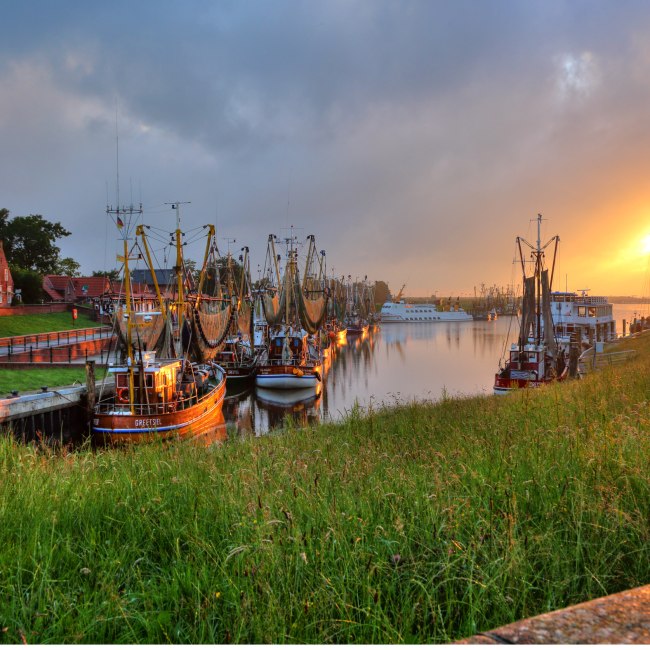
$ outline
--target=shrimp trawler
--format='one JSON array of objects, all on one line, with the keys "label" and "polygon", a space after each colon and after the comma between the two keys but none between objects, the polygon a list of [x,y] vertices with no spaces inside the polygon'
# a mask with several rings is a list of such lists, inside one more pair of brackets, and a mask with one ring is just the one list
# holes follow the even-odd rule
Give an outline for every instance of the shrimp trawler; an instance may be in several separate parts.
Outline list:
[{"label": "shrimp trawler", "polygon": [[[552,284],[559,236],[553,236],[543,247],[541,243],[541,229],[542,215],[537,215],[537,242],[534,246],[521,237],[516,239],[523,274],[524,292],[519,335],[517,343],[513,343],[509,351],[508,359],[495,375],[494,394],[505,395],[518,388],[533,388],[566,378],[568,370],[563,350],[559,348],[554,335],[550,288]],[[522,250],[522,243],[531,248],[530,261],[533,267],[533,275],[527,277],[526,266]],[[554,242],[554,248],[550,280],[548,269],[544,268],[545,251]]]},{"label": "shrimp trawler", "polygon": [[316,252],[314,235],[308,236],[309,246],[304,275],[300,278],[295,238],[292,234],[287,240],[287,254],[284,274],[281,278],[275,246],[275,235],[269,235],[265,268],[266,276],[265,280],[266,290],[262,298],[264,315],[269,327],[267,346],[259,365],[256,377],[256,386],[263,388],[289,390],[304,388],[318,388],[322,381],[322,358],[320,349],[319,330],[326,316],[327,296],[323,267],[323,252]]},{"label": "shrimp trawler", "polygon": [[228,385],[252,380],[257,372],[257,363],[260,351],[255,348],[255,334],[254,303],[250,277],[249,248],[243,246],[238,265],[229,252],[225,258],[221,258],[220,263],[214,267],[214,275],[222,280],[216,284],[222,287],[221,294],[230,298],[235,312],[231,320],[225,340],[215,359],[226,373]]},{"label": "shrimp trawler", "polygon": [[[226,383],[225,371],[213,360],[223,343],[234,312],[232,303],[210,300],[202,291],[207,265],[205,260],[199,277],[198,290],[191,293],[191,277],[185,268],[182,253],[183,244],[178,204],[173,204],[176,214],[176,230],[173,234],[176,253],[176,283],[174,295],[163,296],[153,266],[144,226],[136,226],[133,247],[129,251],[129,235],[133,230],[134,214],[142,214],[142,208],[106,208],[109,215],[114,216],[123,240],[123,255],[117,257],[124,267],[124,293],[118,296],[119,308],[115,310],[115,327],[122,343],[120,360],[108,366],[107,380],[101,388],[99,399],[94,408],[92,423],[93,436],[97,441],[112,443],[134,443],[189,435],[194,436],[210,432],[219,422]],[[158,304],[156,311],[135,313],[128,262],[144,258],[151,270]],[[206,260],[214,234],[214,226],[206,226],[208,233]]]}]

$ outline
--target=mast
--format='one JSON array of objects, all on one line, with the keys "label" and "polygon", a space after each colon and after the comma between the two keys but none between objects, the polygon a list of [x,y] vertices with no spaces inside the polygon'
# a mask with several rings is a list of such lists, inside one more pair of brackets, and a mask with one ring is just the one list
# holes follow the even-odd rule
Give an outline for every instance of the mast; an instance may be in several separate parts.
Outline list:
[{"label": "mast", "polygon": [[541,302],[542,298],[541,279],[542,264],[541,233],[541,227],[542,215],[538,213],[537,218],[537,248],[535,252],[536,258],[536,268],[535,272],[536,276],[537,291],[536,302],[536,314],[537,318],[536,325],[536,344],[540,346],[541,340]]},{"label": "mast", "polygon": [[[180,227],[180,204],[188,204],[191,202],[177,202],[169,204],[176,213],[176,228],[175,233],[176,255],[176,265],[174,268],[177,280],[177,294],[176,307],[178,326],[179,346],[182,346],[182,338],[184,310],[183,264],[182,249],[182,233]],[[177,353],[180,357],[182,350],[177,349]]]},{"label": "mast", "polygon": [[139,225],[136,229],[136,236],[140,236],[142,242],[144,247],[148,265],[152,275],[152,278],[160,308],[163,315],[166,315],[166,308],[162,296],[153,265],[150,252],[143,225]]},{"label": "mast", "polygon": [[134,208],[132,204],[128,208],[124,206],[120,209],[119,205],[115,209],[111,206],[107,206],[106,211],[107,215],[115,215],[115,222],[119,231],[122,235],[123,243],[123,256],[117,255],[117,261],[124,263],[125,302],[127,321],[127,363],[129,379],[129,404],[132,406],[134,402],[134,374],[133,369],[135,361],[133,352],[132,337],[132,333],[134,314],[131,281],[129,267],[129,260],[139,259],[135,257],[130,258],[128,248],[128,236],[132,221],[135,214],[141,215],[143,211],[141,203],[139,208]]}]

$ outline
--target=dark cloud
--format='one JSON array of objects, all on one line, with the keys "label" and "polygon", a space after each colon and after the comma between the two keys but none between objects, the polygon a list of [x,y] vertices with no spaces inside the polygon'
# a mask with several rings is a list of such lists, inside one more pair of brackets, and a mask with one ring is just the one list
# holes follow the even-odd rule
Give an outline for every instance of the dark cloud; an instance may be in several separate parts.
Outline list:
[{"label": "dark cloud", "polygon": [[[646,2],[477,0],[402,2],[379,1],[137,2],[87,3],[25,0],[4,8],[0,76],[5,91],[0,99],[0,134],[6,154],[0,165],[0,192],[13,214],[36,212],[61,220],[75,234],[64,245],[65,253],[78,258],[89,272],[101,256],[93,252],[105,200],[115,197],[115,130],[119,126],[122,197],[144,199],[145,207],[191,198],[187,219],[197,223],[219,218],[219,227],[263,254],[266,232],[298,223],[319,236],[338,269],[388,280],[394,286],[407,279],[413,289],[470,290],[474,284],[508,276],[511,242],[537,211],[548,211],[569,241],[583,231],[587,217],[617,193],[635,192],[635,181],[650,172],[643,142],[647,137],[650,7]],[[149,217],[162,222],[163,215],[151,207]],[[639,215],[628,218],[628,225],[642,222]]]}]

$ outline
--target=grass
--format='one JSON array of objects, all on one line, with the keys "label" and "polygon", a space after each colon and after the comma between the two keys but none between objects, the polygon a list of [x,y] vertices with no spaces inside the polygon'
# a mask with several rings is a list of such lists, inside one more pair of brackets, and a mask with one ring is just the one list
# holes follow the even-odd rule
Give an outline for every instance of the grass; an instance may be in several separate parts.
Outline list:
[{"label": "grass", "polygon": [[99,324],[83,312],[79,311],[77,320],[73,321],[70,312],[24,315],[4,316],[0,317],[0,337],[8,337],[60,331],[98,327]]},{"label": "grass", "polygon": [[[35,368],[3,369],[0,375],[0,397],[13,390],[17,390],[21,392],[39,390],[43,385],[52,388],[74,385],[75,381],[85,386],[86,380],[85,365],[78,365],[73,367],[63,368]],[[98,380],[103,377],[104,370],[98,366],[96,370],[96,376]]]},{"label": "grass", "polygon": [[650,486],[647,475],[650,453],[649,372],[650,336],[633,341],[639,359],[578,381],[498,398],[445,399],[439,403],[352,411],[344,422],[297,431],[288,424],[283,433],[202,448],[185,443],[69,452],[20,446],[6,436],[0,445],[0,639],[10,643],[444,643],[526,617],[650,582]]}]

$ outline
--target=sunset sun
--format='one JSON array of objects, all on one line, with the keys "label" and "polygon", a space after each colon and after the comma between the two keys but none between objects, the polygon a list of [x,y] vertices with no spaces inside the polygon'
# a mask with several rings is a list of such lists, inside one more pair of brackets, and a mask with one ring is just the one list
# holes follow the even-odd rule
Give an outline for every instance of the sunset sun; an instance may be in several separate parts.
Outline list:
[{"label": "sunset sun", "polygon": [[650,254],[650,234],[647,235],[641,238],[640,243],[640,249],[642,254],[645,255]]}]

